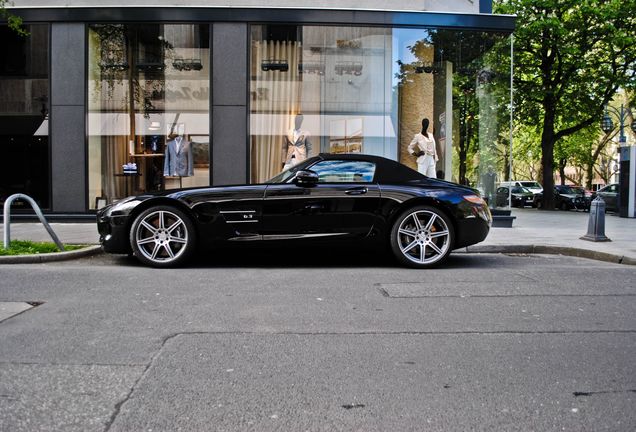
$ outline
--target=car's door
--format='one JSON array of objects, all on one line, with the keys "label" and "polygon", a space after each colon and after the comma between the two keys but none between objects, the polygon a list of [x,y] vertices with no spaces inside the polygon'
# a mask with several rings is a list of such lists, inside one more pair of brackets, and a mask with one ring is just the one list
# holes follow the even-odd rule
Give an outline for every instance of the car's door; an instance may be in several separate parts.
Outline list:
[{"label": "car's door", "polygon": [[318,174],[318,182],[311,185],[300,184],[292,180],[288,183],[268,185],[264,196],[261,228],[264,240],[324,238],[331,237],[349,238],[366,236],[373,226],[380,202],[380,193],[378,185],[374,180],[375,166],[374,162],[349,160],[331,160],[321,160],[307,168]]},{"label": "car's door", "polygon": [[200,224],[199,238],[202,243],[212,243],[218,240],[260,240],[261,215],[263,198],[266,185],[251,185],[223,186],[211,188],[203,188],[199,191],[189,191],[187,200]]}]

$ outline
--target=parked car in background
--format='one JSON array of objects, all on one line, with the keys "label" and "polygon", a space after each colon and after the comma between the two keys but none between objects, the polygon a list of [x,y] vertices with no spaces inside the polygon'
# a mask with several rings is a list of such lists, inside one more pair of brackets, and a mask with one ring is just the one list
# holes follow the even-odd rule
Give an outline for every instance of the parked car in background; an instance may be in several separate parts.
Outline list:
[{"label": "parked car in background", "polygon": [[583,197],[584,201],[584,210],[589,210],[591,203],[592,197],[594,192],[586,189],[582,186],[577,185],[573,186],[570,186],[571,189],[576,191],[578,193]]},{"label": "parked car in background", "polygon": [[504,186],[498,188],[496,192],[496,206],[500,207],[508,205],[508,198],[510,193],[511,201],[510,207],[517,207],[534,206],[533,200],[534,194],[529,190],[523,187],[513,186],[509,192],[510,186]]},{"label": "parked car in background", "polygon": [[518,187],[522,187],[527,189],[534,194],[543,192],[543,188],[538,182],[534,181],[516,180],[518,181],[513,181],[501,182],[498,186],[505,187],[514,186]]},{"label": "parked car in background", "polygon": [[592,195],[591,199],[595,199],[598,195],[605,201],[606,206],[606,210],[618,211],[618,190],[619,184],[615,183],[606,186],[600,189]]},{"label": "parked car in background", "polygon": [[[580,210],[589,210],[589,201],[586,200],[583,194],[567,185],[557,185],[554,187],[555,203],[555,208],[563,210],[579,209]],[[539,194],[536,194],[534,198],[534,206],[541,209],[544,205],[543,200],[543,193]]]}]

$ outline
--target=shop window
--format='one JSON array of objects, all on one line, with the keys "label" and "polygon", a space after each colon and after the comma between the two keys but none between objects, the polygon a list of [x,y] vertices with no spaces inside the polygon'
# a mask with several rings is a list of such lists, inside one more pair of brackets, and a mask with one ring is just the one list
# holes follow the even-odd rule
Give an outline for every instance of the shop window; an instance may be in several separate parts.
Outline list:
[{"label": "shop window", "polygon": [[[12,194],[21,193],[31,196],[42,209],[50,208],[49,121],[48,117],[49,97],[49,25],[27,25],[28,36],[20,36],[6,26],[0,26],[0,103],[0,146],[2,150],[2,159],[6,162],[0,172],[0,205]],[[30,211],[30,205],[20,201],[15,201],[13,207],[18,209],[23,208]]]},{"label": "shop window", "polygon": [[95,24],[89,26],[88,90],[89,98],[89,208],[93,209],[129,195],[185,187],[210,185],[209,109],[210,56],[209,25],[170,24]]},{"label": "shop window", "polygon": [[275,176],[283,170],[319,153],[367,153],[395,158],[396,137],[394,126],[390,121],[391,88],[387,86],[391,58],[387,53],[390,46],[389,29],[370,27],[289,26],[280,29],[269,26],[253,26],[251,46],[250,130],[251,182],[259,183]]}]

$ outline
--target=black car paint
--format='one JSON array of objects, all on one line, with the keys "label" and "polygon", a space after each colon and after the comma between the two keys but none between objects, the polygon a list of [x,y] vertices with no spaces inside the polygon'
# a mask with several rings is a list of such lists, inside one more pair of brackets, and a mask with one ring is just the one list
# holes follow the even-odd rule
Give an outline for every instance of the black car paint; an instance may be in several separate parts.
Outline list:
[{"label": "black car paint", "polygon": [[149,206],[166,204],[175,206],[190,215],[194,223],[199,245],[205,247],[238,242],[268,240],[329,240],[386,239],[395,219],[404,209],[421,204],[433,205],[446,213],[453,223],[456,234],[454,249],[482,241],[487,235],[490,225],[490,214],[487,208],[467,201],[463,197],[467,195],[478,195],[477,190],[441,180],[427,178],[405,166],[387,159],[365,155],[329,155],[321,154],[295,166],[296,170],[305,169],[320,161],[329,159],[370,160],[377,164],[374,181],[366,183],[320,183],[311,187],[288,183],[237,185],[185,189],[136,196],[124,209],[115,204],[98,211],[98,229],[105,252],[130,253],[129,231],[134,218]]}]

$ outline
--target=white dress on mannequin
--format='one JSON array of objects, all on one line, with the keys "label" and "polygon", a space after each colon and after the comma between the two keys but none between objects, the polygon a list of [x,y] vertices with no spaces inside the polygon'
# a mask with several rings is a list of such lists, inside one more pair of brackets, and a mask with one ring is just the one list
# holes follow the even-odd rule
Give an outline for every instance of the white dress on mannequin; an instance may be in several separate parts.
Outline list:
[{"label": "white dress on mannequin", "polygon": [[417,157],[418,172],[432,178],[436,178],[436,163],[439,159],[437,155],[435,141],[433,135],[429,133],[425,136],[418,132],[414,137],[408,147],[408,152],[413,155],[416,155],[421,152],[424,153]]}]

